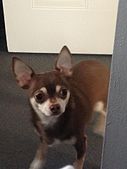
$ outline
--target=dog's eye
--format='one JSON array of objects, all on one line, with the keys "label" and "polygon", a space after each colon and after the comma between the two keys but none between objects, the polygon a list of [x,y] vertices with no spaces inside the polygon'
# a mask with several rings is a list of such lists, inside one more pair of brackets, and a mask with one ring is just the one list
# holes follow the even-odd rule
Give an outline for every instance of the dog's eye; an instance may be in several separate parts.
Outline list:
[{"label": "dog's eye", "polygon": [[67,95],[68,90],[65,88],[61,88],[60,93],[59,91],[59,96],[63,99],[65,99]]},{"label": "dog's eye", "polygon": [[38,92],[35,96],[35,98],[36,102],[40,103],[44,102],[45,98],[45,94],[44,93],[40,91],[41,92]]}]

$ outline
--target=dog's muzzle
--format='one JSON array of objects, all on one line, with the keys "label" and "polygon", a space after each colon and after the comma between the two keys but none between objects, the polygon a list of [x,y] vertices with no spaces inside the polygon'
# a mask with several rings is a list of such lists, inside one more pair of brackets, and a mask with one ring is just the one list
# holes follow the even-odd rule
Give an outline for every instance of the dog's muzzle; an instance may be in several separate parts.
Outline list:
[{"label": "dog's muzzle", "polygon": [[59,115],[61,113],[61,109],[59,104],[53,104],[50,106],[50,110],[52,113],[52,115]]}]

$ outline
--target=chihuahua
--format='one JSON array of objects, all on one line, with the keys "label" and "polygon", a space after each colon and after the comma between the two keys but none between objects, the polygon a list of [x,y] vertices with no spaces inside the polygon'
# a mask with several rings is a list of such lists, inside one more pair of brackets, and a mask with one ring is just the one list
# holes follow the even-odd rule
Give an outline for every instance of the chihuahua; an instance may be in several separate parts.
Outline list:
[{"label": "chihuahua", "polygon": [[92,117],[93,112],[99,112],[101,117],[100,119],[99,125],[96,126],[95,131],[99,133],[103,130],[104,121],[106,106],[107,96],[108,92],[109,72],[108,67],[98,61],[91,60],[83,61],[77,64],[72,65],[72,56],[68,48],[64,46],[59,54],[55,63],[54,69],[52,71],[36,74],[33,69],[18,58],[14,57],[12,63],[12,68],[17,82],[20,87],[27,90],[29,100],[31,109],[32,122],[40,139],[40,144],[33,161],[31,164],[29,169],[41,169],[44,165],[48,147],[52,146],[61,142],[72,144],[76,150],[77,155],[75,160],[73,166],[64,167],[66,168],[83,169],[83,165],[86,153],[87,140],[86,133],[86,128],[89,122]]}]

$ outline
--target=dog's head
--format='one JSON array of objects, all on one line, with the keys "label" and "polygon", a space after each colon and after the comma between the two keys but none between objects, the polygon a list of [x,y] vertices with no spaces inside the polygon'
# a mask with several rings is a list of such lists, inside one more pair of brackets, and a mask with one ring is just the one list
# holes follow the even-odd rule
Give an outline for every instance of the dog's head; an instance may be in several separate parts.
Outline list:
[{"label": "dog's head", "polygon": [[70,52],[66,46],[64,46],[59,54],[55,64],[55,68],[54,70],[49,72],[45,72],[41,74],[36,74],[32,68],[19,59],[14,57],[13,60],[12,66],[13,72],[20,87],[24,89],[27,89],[28,91],[30,102],[33,108],[39,116],[41,118],[47,117],[52,117],[56,116],[57,117],[64,113],[69,101],[70,97],[70,87],[68,83],[68,77],[69,79],[72,73],[72,63],[71,56]]}]

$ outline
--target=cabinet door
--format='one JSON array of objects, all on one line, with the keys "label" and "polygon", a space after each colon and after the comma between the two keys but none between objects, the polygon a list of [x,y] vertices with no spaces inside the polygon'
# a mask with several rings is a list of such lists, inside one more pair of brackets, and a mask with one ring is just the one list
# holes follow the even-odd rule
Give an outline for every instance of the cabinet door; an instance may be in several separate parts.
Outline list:
[{"label": "cabinet door", "polygon": [[59,52],[59,51],[63,45],[67,45],[73,53],[78,53],[101,54],[112,54],[115,30],[118,0],[23,0],[19,1],[15,0],[12,1],[8,0],[3,1],[4,10],[7,41],[8,50],[11,52],[45,52],[50,53]]}]

